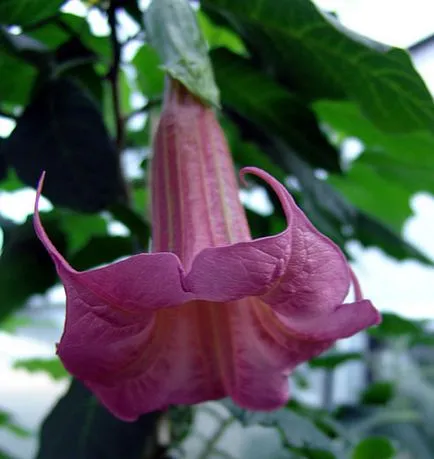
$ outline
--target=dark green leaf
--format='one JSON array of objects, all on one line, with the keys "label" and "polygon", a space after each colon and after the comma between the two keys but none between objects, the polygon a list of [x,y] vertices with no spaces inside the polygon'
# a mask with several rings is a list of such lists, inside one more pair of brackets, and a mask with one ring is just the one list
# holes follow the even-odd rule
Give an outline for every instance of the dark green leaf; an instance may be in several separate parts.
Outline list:
[{"label": "dark green leaf", "polygon": [[358,444],[354,450],[352,454],[352,459],[392,459],[395,455],[395,449],[390,442],[390,440],[384,437],[370,437],[365,439]]},{"label": "dark green leaf", "polygon": [[382,314],[382,323],[378,326],[369,330],[370,334],[379,338],[392,338],[400,336],[417,336],[424,333],[424,329],[421,323],[417,321],[408,319],[393,313],[386,312]]},{"label": "dark green leaf", "polygon": [[116,236],[107,236],[93,236],[83,248],[69,258],[69,261],[72,266],[79,271],[94,268],[94,267],[114,261],[122,257],[130,255],[133,251],[133,242],[130,237]]},{"label": "dark green leaf", "polygon": [[164,86],[164,71],[160,68],[161,64],[159,57],[155,50],[145,44],[139,49],[132,62],[136,68],[137,74],[137,80],[139,88],[147,98],[152,98],[161,96]]},{"label": "dark green leaf", "polygon": [[68,373],[63,366],[59,358],[55,357],[56,358],[46,359],[37,358],[29,359],[22,359],[16,360],[14,364],[14,368],[26,370],[30,373],[45,373],[55,380],[60,380],[68,377]]},{"label": "dark green leaf", "polygon": [[7,179],[8,173],[8,168],[5,157],[4,156],[2,153],[1,147],[4,140],[3,138],[0,138],[0,182],[1,182]]},{"label": "dark green leaf", "polygon": [[361,399],[362,403],[370,405],[384,405],[388,403],[394,396],[396,391],[395,386],[392,382],[384,381],[378,381],[368,386],[362,394]]},{"label": "dark green leaf", "polygon": [[0,20],[2,24],[12,25],[15,24],[22,26],[37,22],[47,17],[56,13],[60,7],[67,0],[2,0],[0,3]]},{"label": "dark green leaf", "polygon": [[337,353],[326,355],[319,357],[313,359],[309,361],[309,365],[313,368],[320,368],[333,369],[342,364],[351,361],[355,360],[359,360],[363,357],[360,353],[352,352],[346,353]]},{"label": "dark green leaf", "polygon": [[[0,101],[3,103],[9,103],[23,106],[28,102],[37,74],[36,69],[31,65],[17,58],[4,53],[5,52],[0,52]],[[16,78],[18,74],[20,78]]]},{"label": "dark green leaf", "polygon": [[18,35],[10,33],[7,29],[0,27],[0,49],[4,52],[26,61],[31,64],[35,65],[44,69],[48,69],[49,65],[52,64],[50,55],[46,46],[33,38],[25,35],[26,34],[18,34]]},{"label": "dark green leaf", "polygon": [[164,69],[170,76],[184,84],[191,92],[210,104],[219,106],[219,90],[215,83],[211,63],[209,59],[206,42],[203,37],[194,12],[188,2],[184,0],[153,0],[150,5],[145,15],[146,31],[152,45],[157,51]]},{"label": "dark green leaf", "polygon": [[183,405],[174,405],[169,407],[168,412],[168,416],[170,421],[171,435],[171,446],[173,447],[180,444],[191,432],[194,416],[193,406]]},{"label": "dark green leaf", "polygon": [[105,219],[98,215],[81,214],[69,212],[61,212],[61,226],[68,240],[68,253],[74,253],[83,248],[92,237],[106,235],[107,231],[107,223]]},{"label": "dark green leaf", "polygon": [[365,114],[381,129],[392,132],[408,132],[423,129],[433,130],[434,106],[430,93],[412,65],[409,55],[405,51],[386,47],[350,32],[331,17],[319,11],[312,1],[304,0],[237,0],[202,0],[202,4],[210,10],[223,16],[234,29],[238,31],[248,44],[250,50],[260,56],[265,69],[272,71],[292,89],[302,93],[309,99],[337,99],[350,98],[357,102]]},{"label": "dark green leaf", "polygon": [[135,422],[121,422],[100,405],[90,392],[79,382],[74,379],[68,391],[60,400],[44,422],[42,426],[39,451],[35,459],[128,459],[142,459],[146,447],[152,446],[156,423],[160,415],[156,412],[145,415]]},{"label": "dark green leaf", "polygon": [[90,29],[86,18],[66,13],[59,13],[52,21],[48,21],[39,27],[26,33],[37,39],[45,44],[53,51],[66,42],[75,39],[79,39],[85,47],[93,51],[106,66],[110,65],[112,51],[109,36],[97,36],[93,35]]},{"label": "dark green leaf", "polygon": [[121,4],[132,18],[137,22],[140,27],[144,26],[143,25],[142,22],[142,12],[139,7],[138,5],[138,1],[136,0],[122,0]]},{"label": "dark green leaf", "polygon": [[103,98],[103,82],[101,76],[98,75],[94,67],[97,57],[95,53],[85,46],[79,38],[73,37],[64,43],[56,49],[56,54],[57,72],[64,77],[68,77],[72,79],[81,86],[82,89],[92,96],[100,109],[102,108]]},{"label": "dark green leaf", "polygon": [[46,181],[43,192],[54,204],[85,212],[97,211],[118,200],[123,193],[117,154],[113,143],[104,126],[99,112],[87,94],[69,80],[60,79],[48,83],[24,112],[18,121],[15,129],[4,144],[4,153],[9,164],[14,167],[19,178],[27,185],[35,186],[43,170],[47,171]]},{"label": "dark green leaf", "polygon": [[[4,220],[0,221],[4,234],[4,242],[3,251],[0,257],[0,322],[15,310],[22,306],[31,295],[44,293],[49,288],[55,284],[57,277],[55,267],[50,257],[36,236],[33,227],[30,217],[24,224],[18,225]],[[58,219],[49,214],[42,214],[44,225],[51,239],[60,252],[64,251],[66,243],[64,234],[60,229]]]},{"label": "dark green leaf", "polygon": [[211,56],[214,65],[216,77],[220,89],[223,104],[229,107],[240,115],[254,123],[258,128],[278,137],[283,140],[308,162],[317,167],[335,171],[340,171],[338,153],[321,132],[313,112],[296,96],[277,84],[255,69],[247,60],[224,49],[212,51]]}]

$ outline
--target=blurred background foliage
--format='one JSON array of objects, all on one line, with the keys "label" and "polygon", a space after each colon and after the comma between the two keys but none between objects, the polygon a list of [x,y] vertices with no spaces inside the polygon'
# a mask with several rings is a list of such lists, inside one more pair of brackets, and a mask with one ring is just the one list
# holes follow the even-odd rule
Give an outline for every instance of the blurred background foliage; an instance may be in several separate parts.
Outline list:
[{"label": "blurred background foliage", "polygon": [[[377,247],[396,260],[413,259],[430,266],[432,261],[402,237],[403,224],[413,213],[408,201],[416,191],[434,191],[434,106],[431,96],[405,50],[387,47],[344,28],[334,15],[321,11],[308,0],[206,0],[191,2],[209,48],[223,107],[219,114],[238,168],[250,164],[267,170],[286,184],[316,227],[346,250],[346,243],[356,240],[366,247]],[[88,18],[62,12],[63,0],[16,0],[0,2],[0,116],[14,125],[10,135],[0,139],[0,189],[6,193],[35,186],[42,170],[48,171],[43,194],[55,208],[44,212],[43,220],[54,243],[76,269],[86,269],[147,249],[149,236],[146,183],[150,139],[161,102],[164,76],[157,54],[148,41],[144,24],[145,8],[135,0],[83,1]],[[366,362],[365,388],[358,403],[350,406],[331,406],[313,407],[294,398],[285,409],[269,414],[244,412],[227,402],[208,409],[218,425],[213,436],[203,440],[203,448],[197,457],[232,457],[216,447],[227,428],[236,423],[239,429],[258,424],[276,432],[275,443],[257,442],[242,455],[247,458],[407,458],[428,459],[434,457],[434,374],[430,355],[434,341],[425,324],[386,313],[383,324],[370,332],[370,348],[364,353],[344,353],[337,350],[311,361],[310,367],[322,370],[332,384],[335,368],[351,360]],[[41,427],[38,459],[138,459],[164,457],[190,457],[184,447],[189,438],[196,435],[192,420],[198,413],[189,408],[175,407],[167,413],[154,413],[130,424],[113,419],[79,382],[75,380]],[[54,267],[34,234],[30,217],[20,225],[4,216],[0,207],[3,242],[0,260],[0,328],[11,333],[20,325],[16,315],[34,295],[44,293],[58,283]],[[273,211],[264,212],[249,206],[247,212],[254,236],[278,233],[286,223],[272,193],[267,196]],[[69,377],[55,356],[51,359],[19,360],[14,365],[30,372],[45,372],[57,379]],[[98,36],[89,25],[89,16],[95,9],[106,17],[111,33]],[[23,436],[28,435],[7,412],[0,411],[0,426]],[[346,140],[359,139],[363,151],[354,158],[345,153]],[[170,446],[157,433],[169,424],[171,433]],[[136,25],[134,35],[118,20],[122,15]],[[112,223],[122,224],[122,235],[109,231]],[[297,387],[307,383],[297,372],[293,378]],[[5,444],[0,458],[15,457]],[[262,184],[251,182],[250,190]]]}]

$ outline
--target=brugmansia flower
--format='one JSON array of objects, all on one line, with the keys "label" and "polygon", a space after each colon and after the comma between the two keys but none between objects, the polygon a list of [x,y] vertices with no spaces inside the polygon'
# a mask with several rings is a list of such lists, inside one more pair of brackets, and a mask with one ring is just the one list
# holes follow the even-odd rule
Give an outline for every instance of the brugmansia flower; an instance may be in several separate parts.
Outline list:
[{"label": "brugmansia flower", "polygon": [[65,288],[67,300],[65,330],[56,351],[67,370],[86,384],[106,407],[122,420],[134,420],[141,414],[173,404],[190,404],[230,396],[239,406],[254,410],[272,410],[285,404],[289,397],[288,376],[297,365],[323,352],[338,339],[348,337],[365,328],[379,322],[379,314],[368,300],[363,300],[356,285],[356,302],[342,305],[354,276],[338,247],[314,228],[283,186],[264,171],[252,167],[243,169],[242,174],[254,174],[269,184],[280,199],[287,221],[287,229],[278,235],[252,240],[244,211],[239,200],[239,191],[232,161],[223,133],[211,108],[205,106],[178,83],[171,81],[155,140],[151,173],[152,205],[152,253],[139,254],[101,268],[78,272],[73,269],[51,243],[42,226],[37,208],[42,186],[40,181],[35,208],[35,226],[38,236],[52,257]]}]

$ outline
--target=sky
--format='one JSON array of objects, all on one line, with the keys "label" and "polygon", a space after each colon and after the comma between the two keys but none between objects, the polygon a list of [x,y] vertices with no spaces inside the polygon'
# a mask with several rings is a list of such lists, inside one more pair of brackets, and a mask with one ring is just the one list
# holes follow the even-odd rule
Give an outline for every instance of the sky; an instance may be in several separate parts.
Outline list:
[{"label": "sky", "polygon": [[[356,256],[354,268],[359,277],[365,294],[381,311],[392,311],[414,318],[434,318],[434,298],[432,287],[434,283],[434,270],[424,267],[413,261],[397,262],[381,253],[378,249],[365,250],[355,242],[350,249]],[[37,340],[24,337],[25,331],[20,339],[0,334],[0,373],[4,376],[0,383],[0,408],[8,408],[16,414],[18,420],[34,430],[45,413],[64,388],[64,384],[54,384],[44,375],[30,376],[22,371],[8,370],[10,363],[20,356],[52,355],[54,348],[53,344],[59,334],[63,317],[61,312],[56,318],[57,327],[46,333],[39,323],[31,333]],[[397,46],[407,47],[434,32],[434,0],[428,0],[316,0],[318,4],[327,9],[336,10],[341,21],[348,27],[373,39]],[[421,193],[412,198],[411,204],[415,214],[405,225],[404,236],[434,259],[434,198],[427,194]],[[35,192],[31,188],[15,193],[0,192],[0,208],[5,215],[17,221],[23,221],[32,211]],[[27,459],[35,447],[35,439],[19,440],[0,430],[0,446],[12,444],[18,458]],[[428,84],[434,93],[434,54],[429,61],[423,56],[418,56],[415,60]],[[103,34],[107,30],[102,17],[95,13],[92,18],[96,32]],[[0,134],[7,135],[13,127],[9,121],[0,119]],[[78,11],[79,0],[72,0],[67,7],[68,11]],[[47,200],[42,200],[41,209],[48,209],[50,205]],[[28,393],[30,385],[35,396],[33,401],[29,400]],[[61,301],[62,297],[57,288],[56,301]],[[13,383],[9,384],[7,374]]]}]

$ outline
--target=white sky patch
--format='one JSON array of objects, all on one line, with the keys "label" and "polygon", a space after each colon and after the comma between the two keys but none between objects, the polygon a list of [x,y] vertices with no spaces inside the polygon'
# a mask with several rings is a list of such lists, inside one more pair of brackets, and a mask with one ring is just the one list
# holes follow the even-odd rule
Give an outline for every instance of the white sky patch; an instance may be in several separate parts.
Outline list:
[{"label": "white sky patch", "polygon": [[340,21],[347,27],[363,35],[386,44],[405,48],[434,33],[434,2],[430,0],[344,0],[313,0],[322,9],[335,11],[338,15]]}]

